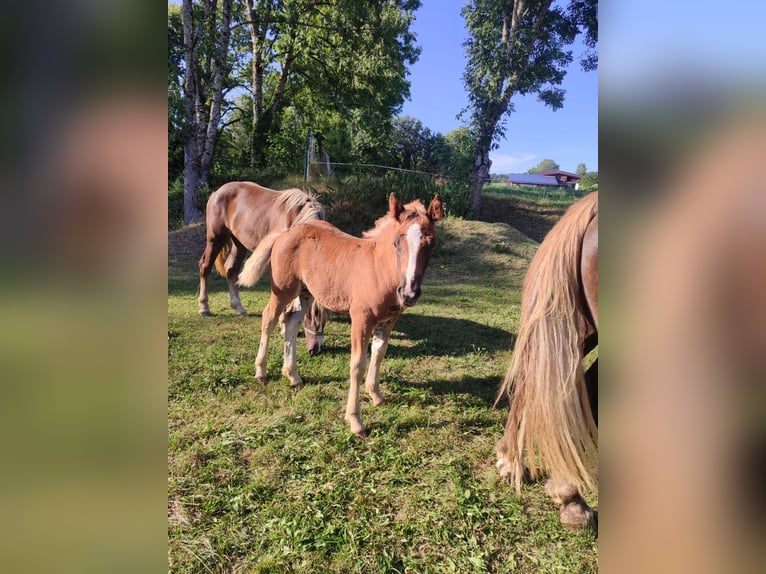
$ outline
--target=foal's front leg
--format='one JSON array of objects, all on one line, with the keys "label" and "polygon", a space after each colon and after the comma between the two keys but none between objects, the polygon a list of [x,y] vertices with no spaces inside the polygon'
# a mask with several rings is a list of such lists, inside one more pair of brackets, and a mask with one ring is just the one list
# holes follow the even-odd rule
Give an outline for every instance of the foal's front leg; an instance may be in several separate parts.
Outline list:
[{"label": "foal's front leg", "polygon": [[345,418],[349,422],[352,433],[359,438],[365,438],[366,430],[360,418],[359,389],[359,382],[363,377],[366,364],[366,351],[373,325],[370,321],[356,319],[352,317],[351,336],[350,386]]},{"label": "foal's front leg", "polygon": [[391,332],[398,319],[399,315],[378,324],[375,328],[373,334],[371,348],[371,359],[365,382],[365,387],[372,400],[374,405],[379,405],[384,402],[384,398],[381,392],[379,384],[380,367],[383,359],[386,353]]}]

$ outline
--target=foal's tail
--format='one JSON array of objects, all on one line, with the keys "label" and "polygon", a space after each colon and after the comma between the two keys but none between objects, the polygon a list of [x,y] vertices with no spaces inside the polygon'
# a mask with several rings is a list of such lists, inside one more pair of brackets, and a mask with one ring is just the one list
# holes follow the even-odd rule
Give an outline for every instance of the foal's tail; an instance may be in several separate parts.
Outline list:
[{"label": "foal's tail", "polygon": [[270,233],[262,239],[244,265],[238,279],[238,285],[243,286],[253,286],[262,276],[266,268],[270,261],[272,249],[276,240],[285,230],[281,230]]},{"label": "foal's tail", "polygon": [[504,436],[497,444],[498,458],[510,464],[511,480],[519,492],[526,462],[533,480],[543,473],[564,478],[581,488],[585,486],[595,489],[597,485],[597,431],[588,398],[582,367],[584,335],[587,321],[581,292],[579,272],[582,240],[587,226],[597,211],[597,194],[593,193],[574,204],[543,240],[530,266],[524,282],[520,326],[510,367],[500,389],[496,403],[505,395],[509,396],[511,406]]},{"label": "foal's tail", "polygon": [[231,250],[231,239],[224,244],[215,260],[215,267],[219,274],[223,277],[227,276],[225,268],[225,262]]}]

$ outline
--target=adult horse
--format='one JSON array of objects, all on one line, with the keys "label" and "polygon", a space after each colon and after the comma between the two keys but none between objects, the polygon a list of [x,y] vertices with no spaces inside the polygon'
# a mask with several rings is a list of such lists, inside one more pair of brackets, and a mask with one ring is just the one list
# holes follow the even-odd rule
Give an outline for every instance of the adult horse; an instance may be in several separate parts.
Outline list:
[{"label": "adult horse", "polygon": [[531,263],[523,285],[520,325],[512,360],[496,402],[507,394],[510,400],[510,411],[503,437],[497,444],[497,468],[502,476],[509,476],[518,493],[527,469],[532,480],[546,473],[550,478],[545,489],[560,506],[561,521],[569,527],[581,527],[593,523],[593,513],[580,494],[582,488],[597,488],[597,360],[585,374],[582,360],[597,344],[598,318],[598,193],[594,192],[575,203],[545,237]]},{"label": "adult horse", "polygon": [[[236,281],[248,250],[252,251],[265,236],[274,231],[284,231],[294,224],[308,221],[325,219],[325,210],[314,196],[299,189],[275,191],[250,182],[231,182],[223,185],[210,196],[206,209],[206,246],[199,263],[200,287],[199,300],[199,315],[209,316],[207,278],[214,264],[219,273],[227,279],[231,307],[241,316],[246,316],[247,312],[241,304]],[[317,305],[305,312],[304,327],[309,355],[318,354],[322,348],[322,333],[327,314]],[[286,313],[296,312],[299,304],[297,299]]]},{"label": "adult horse", "polygon": [[[329,310],[351,315],[351,333],[350,387],[345,416],[353,433],[359,437],[366,436],[366,431],[360,417],[359,382],[364,373],[368,343],[372,335],[371,359],[364,385],[375,406],[384,401],[379,385],[379,372],[391,332],[403,310],[415,304],[421,293],[421,285],[435,241],[434,231],[435,223],[443,218],[443,203],[437,193],[427,210],[419,200],[404,205],[391,193],[387,214],[377,220],[375,227],[359,238],[346,234],[327,222],[319,221],[295,225],[283,234],[271,234],[264,239],[246,263],[239,279],[240,285],[251,285],[258,281],[270,259],[272,272],[271,297],[262,315],[261,336],[256,362],[256,379],[267,383],[266,365],[269,340],[278,316],[290,301],[300,295],[302,309],[313,299]],[[299,318],[295,315],[286,321],[283,372],[293,386],[300,386],[302,381],[296,370],[295,341]]]}]

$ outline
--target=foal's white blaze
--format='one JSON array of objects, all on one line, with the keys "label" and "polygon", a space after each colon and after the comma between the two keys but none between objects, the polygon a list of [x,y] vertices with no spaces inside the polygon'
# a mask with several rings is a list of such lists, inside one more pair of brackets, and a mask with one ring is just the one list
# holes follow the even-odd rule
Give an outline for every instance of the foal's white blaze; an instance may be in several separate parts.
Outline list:
[{"label": "foal's white blaze", "polygon": [[411,225],[406,234],[409,256],[406,274],[405,290],[406,288],[405,296],[410,297],[415,297],[415,286],[413,285],[416,267],[418,253],[422,236],[420,226],[416,224]]}]

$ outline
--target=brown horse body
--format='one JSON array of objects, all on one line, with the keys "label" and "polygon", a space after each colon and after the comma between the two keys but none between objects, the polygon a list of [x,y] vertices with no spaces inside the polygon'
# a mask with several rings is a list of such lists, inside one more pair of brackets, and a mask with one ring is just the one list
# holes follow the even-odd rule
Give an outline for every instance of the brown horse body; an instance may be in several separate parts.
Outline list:
[{"label": "brown horse body", "polygon": [[[205,316],[209,315],[207,279],[214,264],[221,275],[227,278],[231,307],[242,317],[248,313],[241,304],[236,281],[247,252],[255,249],[262,239],[272,232],[285,230],[297,223],[314,220],[323,220],[325,216],[323,207],[313,196],[298,189],[275,191],[250,182],[230,182],[222,186],[210,196],[206,209],[206,247],[199,263],[200,284],[199,303],[199,314]],[[322,344],[321,335],[326,315],[319,309],[313,309],[306,316],[305,330],[310,354],[320,353]],[[297,309],[297,301],[290,309]]]},{"label": "brown horse body", "polygon": [[[240,285],[253,285],[260,277],[270,259],[272,270],[271,298],[263,313],[260,344],[256,361],[256,377],[263,382],[267,382],[266,363],[269,339],[275,326],[276,318],[290,301],[299,295],[304,309],[313,298],[323,307],[336,312],[349,314],[351,318],[351,345],[350,388],[345,417],[355,435],[363,436],[366,432],[359,413],[359,383],[365,371],[367,346],[372,336],[371,360],[364,384],[375,405],[384,401],[379,386],[379,371],[393,327],[404,309],[415,304],[421,293],[421,285],[434,243],[434,224],[443,218],[442,203],[438,193],[426,210],[419,200],[403,206],[391,193],[388,213],[377,221],[375,228],[359,238],[348,235],[326,222],[311,222],[293,226],[284,234],[273,234],[265,238],[245,265],[240,277]],[[295,344],[297,324],[297,320],[286,322],[283,373],[295,387],[303,382],[296,371]]]},{"label": "brown horse body", "polygon": [[519,491],[527,469],[533,479],[545,474],[551,477],[546,489],[561,508],[562,522],[572,527],[592,524],[594,515],[580,494],[580,488],[597,488],[597,443],[596,410],[597,400],[596,361],[587,373],[583,373],[583,357],[597,345],[598,319],[598,194],[594,192],[575,203],[544,239],[530,266],[523,286],[521,319],[512,361],[498,396],[508,395],[511,407],[504,435],[497,445],[498,469],[502,476],[508,476]]}]

